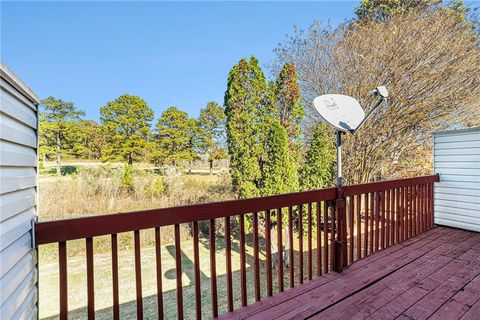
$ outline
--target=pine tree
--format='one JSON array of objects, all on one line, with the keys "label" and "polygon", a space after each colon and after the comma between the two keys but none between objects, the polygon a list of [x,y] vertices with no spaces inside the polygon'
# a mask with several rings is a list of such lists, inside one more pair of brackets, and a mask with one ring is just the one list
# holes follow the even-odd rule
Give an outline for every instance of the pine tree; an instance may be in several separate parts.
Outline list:
[{"label": "pine tree", "polygon": [[306,159],[301,171],[301,186],[302,190],[308,190],[319,189],[331,186],[333,183],[334,176],[335,152],[335,147],[333,139],[331,137],[334,135],[329,134],[327,126],[324,124],[319,124],[317,127],[307,152]]},{"label": "pine tree", "polygon": [[279,121],[276,120],[271,122],[267,135],[266,152],[266,159],[264,167],[262,171],[262,186],[261,191],[262,195],[274,195],[298,191],[299,186],[298,181],[297,167],[296,163],[289,154],[288,141],[288,136],[285,128],[281,125]]},{"label": "pine tree", "polygon": [[261,172],[264,158],[266,123],[272,117],[273,95],[256,58],[252,56],[249,61],[243,59],[229,71],[224,103],[227,120],[227,140],[230,159],[230,168],[233,190],[240,198],[260,196]]},{"label": "pine tree", "polygon": [[50,96],[42,101],[42,112],[40,116],[40,126],[41,130],[40,143],[40,150],[44,155],[50,152],[56,154],[57,165],[56,168],[58,177],[61,175],[61,169],[62,153],[65,149],[65,145],[72,137],[72,127],[80,118],[80,117],[85,115],[84,111],[78,110],[75,107],[73,102],[68,102]]},{"label": "pine tree", "polygon": [[156,126],[157,132],[155,139],[157,149],[153,157],[153,162],[159,164],[167,164],[176,165],[183,161],[191,162],[196,159],[195,144],[194,140],[197,130],[196,123],[194,119],[189,118],[187,113],[173,106],[166,109],[158,120],[158,122]]},{"label": "pine tree", "polygon": [[125,160],[128,164],[132,164],[137,158],[145,156],[146,152],[150,146],[150,124],[154,116],[153,112],[140,97],[127,95],[123,95],[113,101],[109,102],[104,106],[100,110],[101,117],[100,117],[106,137],[108,147],[104,151],[104,159]]},{"label": "pine tree", "polygon": [[301,126],[304,115],[304,108],[302,104],[299,85],[295,65],[290,63],[285,63],[275,83],[275,92],[276,104],[281,124],[285,127],[289,141],[289,148],[292,156],[298,161],[301,144]]},{"label": "pine tree", "polygon": [[208,156],[210,174],[212,174],[213,165],[213,161],[227,158],[225,142],[225,120],[226,118],[224,109],[215,102],[209,102],[205,108],[200,111],[200,115],[198,119],[199,147],[202,152]]}]

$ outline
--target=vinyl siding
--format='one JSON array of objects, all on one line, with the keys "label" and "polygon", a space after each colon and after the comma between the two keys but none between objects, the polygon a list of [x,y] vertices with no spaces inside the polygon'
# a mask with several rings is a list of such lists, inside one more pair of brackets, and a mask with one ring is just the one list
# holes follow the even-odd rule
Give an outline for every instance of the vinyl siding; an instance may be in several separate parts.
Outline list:
[{"label": "vinyl siding", "polygon": [[435,215],[435,223],[443,225],[476,231],[480,231],[480,128],[471,128],[456,131],[438,132],[434,134],[434,165],[435,173],[440,174],[440,182],[436,184],[435,191],[435,203],[434,207]]},{"label": "vinyl siding", "polygon": [[37,284],[38,275],[36,250],[32,246],[32,221],[37,219],[37,131],[38,121],[37,112],[38,98],[15,76],[2,64],[0,70],[0,220],[0,314],[2,319],[37,319],[37,297],[38,293]]}]

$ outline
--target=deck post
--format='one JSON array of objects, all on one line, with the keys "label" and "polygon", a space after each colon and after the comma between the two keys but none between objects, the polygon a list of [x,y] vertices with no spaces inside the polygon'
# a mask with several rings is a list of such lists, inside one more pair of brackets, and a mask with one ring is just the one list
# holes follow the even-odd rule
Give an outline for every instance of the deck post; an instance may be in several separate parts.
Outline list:
[{"label": "deck post", "polygon": [[343,268],[347,266],[347,246],[346,223],[345,201],[342,184],[337,187],[337,196],[335,202],[336,224],[336,228],[331,232],[335,232],[334,257],[334,272],[341,272]]}]

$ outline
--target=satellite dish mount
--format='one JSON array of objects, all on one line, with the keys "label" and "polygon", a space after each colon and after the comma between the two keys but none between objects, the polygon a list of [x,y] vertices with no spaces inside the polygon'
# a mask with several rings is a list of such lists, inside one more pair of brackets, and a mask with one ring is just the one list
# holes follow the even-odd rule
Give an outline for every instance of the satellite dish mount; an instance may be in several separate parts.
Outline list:
[{"label": "satellite dish mount", "polygon": [[384,86],[380,86],[371,91],[370,94],[378,97],[366,115],[358,101],[352,97],[339,94],[328,94],[316,97],[313,101],[314,108],[319,114],[323,121],[336,129],[337,164],[337,187],[339,188],[343,185],[341,147],[342,149],[342,134],[347,132],[354,134],[359,130],[370,116],[383,102],[387,103],[388,95],[388,91]]}]

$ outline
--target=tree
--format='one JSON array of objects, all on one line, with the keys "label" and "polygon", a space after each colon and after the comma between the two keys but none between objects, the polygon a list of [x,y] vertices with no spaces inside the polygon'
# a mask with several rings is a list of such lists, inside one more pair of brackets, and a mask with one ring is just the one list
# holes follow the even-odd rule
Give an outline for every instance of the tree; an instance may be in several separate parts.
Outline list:
[{"label": "tree", "polygon": [[225,122],[226,118],[224,109],[215,102],[209,102],[206,107],[200,111],[200,115],[198,120],[199,138],[199,149],[208,156],[209,167],[210,169],[210,174],[212,174],[213,165],[213,161],[223,159],[227,157],[226,151]]},{"label": "tree", "polygon": [[92,120],[80,120],[76,125],[74,129],[75,140],[72,148],[72,152],[74,153],[77,158],[99,160],[102,156],[102,150],[106,148],[107,146],[104,133],[101,126],[96,122]]},{"label": "tree", "polygon": [[195,120],[188,117],[187,113],[173,106],[166,109],[158,120],[156,127],[157,133],[155,137],[155,141],[157,146],[157,150],[154,154],[153,161],[158,164],[169,164],[176,165],[182,160],[191,162],[196,158],[195,145],[195,134],[197,130]]},{"label": "tree", "polygon": [[362,0],[360,6],[356,8],[355,12],[359,20],[368,20],[378,22],[384,22],[390,20],[393,15],[404,14],[423,11],[443,1],[441,0]]},{"label": "tree", "polygon": [[304,115],[304,109],[302,104],[298,79],[296,72],[295,65],[290,63],[285,63],[275,83],[275,97],[281,124],[285,127],[288,136],[291,155],[298,161],[299,155],[299,151],[301,144],[302,122]]},{"label": "tree", "polygon": [[146,102],[139,97],[125,94],[103,106],[100,110],[101,117],[100,118],[105,134],[108,147],[104,149],[103,159],[125,160],[130,165],[139,158],[144,157],[150,146],[150,125],[154,115],[152,110],[147,106]]},{"label": "tree", "polygon": [[263,73],[255,57],[251,57],[249,61],[242,59],[229,72],[224,102],[226,117],[227,141],[230,158],[230,171],[232,178],[232,186],[235,193],[242,198],[260,195],[261,170],[264,154],[267,119],[271,117],[273,105],[272,89],[270,90]]},{"label": "tree", "polygon": [[[378,109],[361,130],[354,135],[344,135],[344,175],[348,183],[359,183],[392,178],[398,163],[416,156],[418,147],[428,148],[431,143],[431,132],[465,125],[472,119],[480,119],[478,104],[480,97],[480,50],[478,44],[478,35],[472,33],[471,26],[441,8],[420,14],[395,15],[386,24],[367,21],[349,23],[348,27],[325,28],[319,23],[314,24],[308,33],[298,33],[277,50],[279,64],[287,61],[295,63],[303,95],[309,104],[315,96],[327,93],[340,93],[356,97],[366,108],[375,100],[367,93],[378,85],[385,85],[390,93],[388,105]],[[311,107],[307,112],[307,118],[319,120]],[[310,127],[315,121],[309,121]]]},{"label": "tree", "polygon": [[316,129],[307,152],[305,162],[301,169],[301,190],[308,190],[319,189],[329,187],[333,184],[334,172],[334,167],[336,154],[334,142],[332,138],[333,136],[325,124],[322,123],[317,125]]},{"label": "tree", "polygon": [[289,141],[286,129],[280,124],[279,119],[271,122],[267,135],[266,154],[266,159],[264,167],[262,171],[261,195],[274,195],[298,191],[299,186],[298,183],[297,165],[290,155],[289,148]]},{"label": "tree", "polygon": [[40,116],[41,125],[40,127],[42,131],[40,141],[43,145],[42,152],[46,152],[55,150],[56,158],[56,164],[57,175],[61,176],[61,170],[62,152],[64,149],[64,144],[71,136],[69,132],[72,126],[72,122],[79,120],[81,116],[84,116],[84,112],[76,109],[73,102],[67,102],[51,96],[41,101],[41,106],[43,110]]}]

